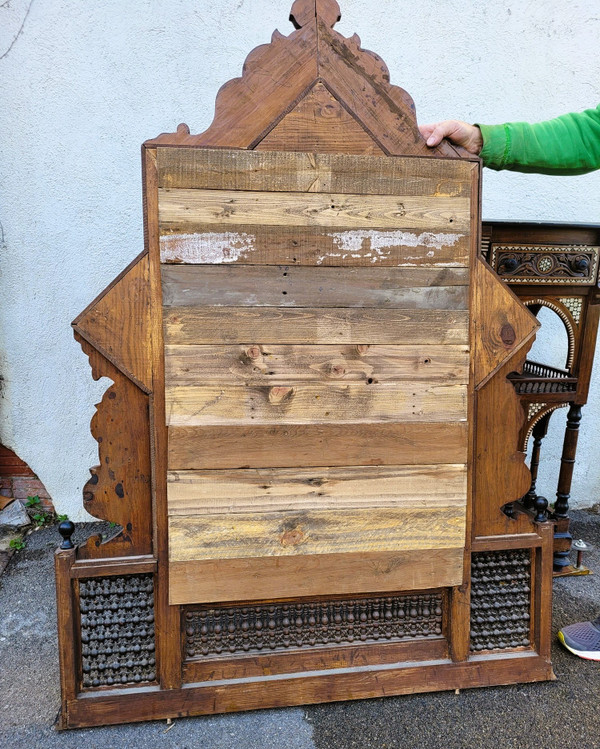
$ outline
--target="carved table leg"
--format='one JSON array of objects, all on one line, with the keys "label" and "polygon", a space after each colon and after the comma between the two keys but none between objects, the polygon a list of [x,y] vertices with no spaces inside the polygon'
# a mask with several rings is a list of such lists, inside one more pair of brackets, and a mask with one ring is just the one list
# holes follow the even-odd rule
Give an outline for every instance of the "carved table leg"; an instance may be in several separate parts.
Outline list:
[{"label": "carved table leg", "polygon": [[549,422],[551,416],[553,412],[551,411],[539,421],[535,425],[532,432],[533,442],[532,454],[530,463],[531,481],[531,485],[529,491],[523,498],[523,504],[528,508],[533,508],[537,494],[536,493],[536,487],[542,442],[547,434]]},{"label": "carved table leg", "polygon": [[560,572],[570,564],[569,555],[571,547],[572,537],[569,531],[569,519],[568,515],[570,492],[578,438],[579,428],[581,417],[581,408],[579,404],[571,403],[567,417],[567,421],[563,446],[554,515],[557,520],[555,531],[554,572]]}]

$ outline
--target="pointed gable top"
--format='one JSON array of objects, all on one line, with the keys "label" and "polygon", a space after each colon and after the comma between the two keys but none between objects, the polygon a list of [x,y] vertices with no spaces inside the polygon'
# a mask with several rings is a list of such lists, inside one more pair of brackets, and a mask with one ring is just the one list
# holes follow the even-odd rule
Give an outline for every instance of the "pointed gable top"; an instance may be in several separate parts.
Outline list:
[{"label": "pointed gable top", "polygon": [[301,107],[305,98],[325,89],[335,104],[343,110],[373,142],[372,153],[459,158],[467,154],[445,141],[436,148],[428,148],[418,130],[413,99],[405,90],[390,83],[389,71],[381,58],[373,52],[362,49],[357,34],[347,39],[332,28],[341,16],[337,0],[294,0],[289,18],[295,28],[287,37],[274,30],[270,43],[251,50],[245,61],[241,77],[233,79],[223,85],[217,94],[214,121],[204,133],[193,136],[185,124],[180,125],[175,133],[164,133],[144,145],[149,146],[161,145],[219,147],[254,149],[267,137],[287,115]]}]

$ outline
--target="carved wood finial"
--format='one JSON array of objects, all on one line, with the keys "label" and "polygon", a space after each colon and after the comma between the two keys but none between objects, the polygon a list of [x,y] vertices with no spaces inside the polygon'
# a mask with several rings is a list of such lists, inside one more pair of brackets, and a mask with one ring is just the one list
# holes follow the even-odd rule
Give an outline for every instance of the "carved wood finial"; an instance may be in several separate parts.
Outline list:
[{"label": "carved wood finial", "polygon": [[290,11],[290,19],[296,28],[299,29],[305,26],[318,16],[327,26],[332,27],[340,20],[341,14],[339,6],[336,0],[295,0]]}]

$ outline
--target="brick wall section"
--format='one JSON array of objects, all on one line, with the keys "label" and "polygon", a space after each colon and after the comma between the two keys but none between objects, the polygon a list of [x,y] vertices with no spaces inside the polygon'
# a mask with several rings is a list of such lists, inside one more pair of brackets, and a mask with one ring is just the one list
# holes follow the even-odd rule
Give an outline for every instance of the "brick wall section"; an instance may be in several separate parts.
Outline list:
[{"label": "brick wall section", "polygon": [[[11,499],[17,499],[25,504],[28,496],[39,496],[42,508],[48,512],[54,512],[52,500],[43,484],[32,471],[27,464],[20,460],[14,453],[0,444],[0,497]],[[6,501],[0,500],[0,506],[8,503]]]}]

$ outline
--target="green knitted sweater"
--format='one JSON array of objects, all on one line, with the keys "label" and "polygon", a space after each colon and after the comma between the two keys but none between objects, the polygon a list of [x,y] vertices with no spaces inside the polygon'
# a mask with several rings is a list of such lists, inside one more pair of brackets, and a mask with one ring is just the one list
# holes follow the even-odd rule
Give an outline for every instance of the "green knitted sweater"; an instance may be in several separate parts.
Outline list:
[{"label": "green knitted sweater", "polygon": [[497,125],[479,125],[483,138],[484,144],[480,155],[485,166],[497,170],[508,170],[560,175],[573,175],[586,173],[600,168],[600,105],[595,109],[589,109],[579,113],[570,113],[547,121],[531,124],[520,122]]}]

